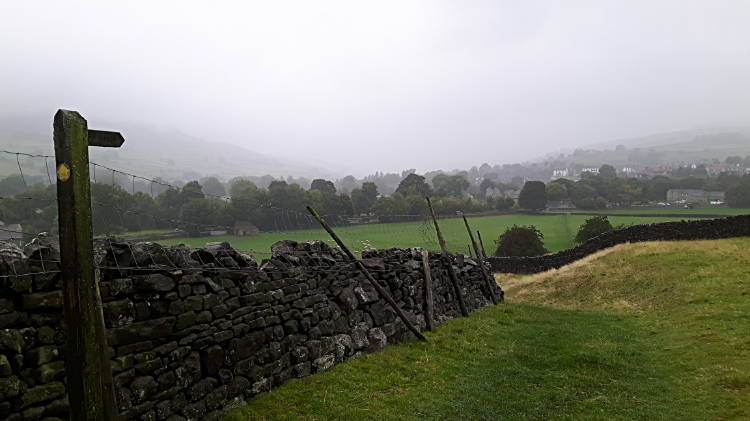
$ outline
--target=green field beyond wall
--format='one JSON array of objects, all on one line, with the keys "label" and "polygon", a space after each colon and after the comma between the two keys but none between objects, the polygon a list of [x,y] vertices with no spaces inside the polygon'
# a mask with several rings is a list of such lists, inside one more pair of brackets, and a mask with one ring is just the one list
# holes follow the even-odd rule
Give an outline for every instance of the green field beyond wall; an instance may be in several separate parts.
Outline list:
[{"label": "green field beyond wall", "polygon": [[[589,216],[579,215],[537,215],[512,214],[468,218],[474,232],[480,231],[488,255],[492,254],[495,248],[494,241],[507,228],[513,225],[535,225],[543,234],[546,248],[552,253],[575,246],[573,239],[579,228]],[[381,249],[395,247],[402,248],[421,247],[433,250],[439,250],[432,221],[358,225],[334,229],[351,251],[360,251],[364,248],[371,247]],[[333,244],[328,235],[321,229],[276,232],[252,236],[223,235],[200,238],[182,238],[158,241],[163,245],[168,246],[183,242],[194,247],[201,247],[210,242],[228,242],[239,249],[252,252],[261,257],[270,252],[270,245],[281,240],[322,240]],[[709,208],[692,210],[684,209],[647,210],[639,211],[610,211],[611,213],[652,214],[667,213],[685,215],[680,217],[638,216],[608,216],[613,226],[621,224],[641,224],[694,219],[689,215],[708,214],[715,214],[719,217],[748,213],[746,209]],[[440,225],[447,242],[449,251],[467,253],[470,241],[462,218],[448,218],[440,221]]]}]

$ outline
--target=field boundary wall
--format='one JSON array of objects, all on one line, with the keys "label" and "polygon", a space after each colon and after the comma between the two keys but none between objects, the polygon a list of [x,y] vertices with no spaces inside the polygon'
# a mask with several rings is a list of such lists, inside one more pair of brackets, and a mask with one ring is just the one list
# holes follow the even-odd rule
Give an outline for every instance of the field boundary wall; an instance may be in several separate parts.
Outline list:
[{"label": "field boundary wall", "polygon": [[597,252],[619,244],[653,241],[704,240],[750,236],[750,215],[740,215],[716,219],[654,223],[629,226],[604,233],[578,246],[552,254],[534,257],[489,257],[488,260],[494,272],[522,274],[532,274],[560,268]]},{"label": "field boundary wall", "polygon": [[[249,398],[292,379],[324,371],[337,364],[414,336],[352,263],[338,250],[329,248],[324,242],[281,242],[274,245],[272,257],[259,263],[226,243],[211,243],[197,251],[180,244],[167,249],[152,243],[131,243],[115,237],[96,241],[96,255],[109,349],[120,419],[184,421],[189,420],[217,420]],[[39,263],[59,260],[59,248],[50,237],[22,248],[0,243],[0,269],[3,273],[0,301],[0,419],[16,421],[59,421],[68,419],[70,404],[66,390],[64,328],[60,273],[38,270]],[[425,283],[421,249],[364,250],[361,260],[381,286],[388,291],[412,323],[425,330]],[[473,311],[492,304],[480,268],[472,258],[460,254],[451,257],[468,308]],[[437,324],[461,315],[447,270],[438,253],[428,253],[434,287],[434,313]]]}]

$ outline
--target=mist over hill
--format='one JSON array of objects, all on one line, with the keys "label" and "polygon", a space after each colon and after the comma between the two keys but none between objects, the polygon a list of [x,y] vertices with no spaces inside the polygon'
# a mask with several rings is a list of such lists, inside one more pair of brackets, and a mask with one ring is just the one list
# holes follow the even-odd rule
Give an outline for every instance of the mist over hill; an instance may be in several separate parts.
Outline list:
[{"label": "mist over hill", "polygon": [[[240,176],[260,176],[269,174],[275,177],[288,176],[314,178],[337,178],[344,174],[307,163],[303,163],[272,155],[255,152],[233,144],[199,138],[182,132],[177,129],[121,122],[88,122],[91,129],[120,131],[127,141],[119,149],[99,148],[90,148],[90,158],[92,162],[137,175],[150,178],[160,177],[166,180],[190,180],[212,175],[220,179],[229,179]],[[17,152],[46,155],[55,155],[52,137],[52,119],[48,116],[28,116],[0,117],[0,149]],[[17,162],[0,161],[0,177],[18,171]],[[39,172],[32,169],[31,174]]]}]

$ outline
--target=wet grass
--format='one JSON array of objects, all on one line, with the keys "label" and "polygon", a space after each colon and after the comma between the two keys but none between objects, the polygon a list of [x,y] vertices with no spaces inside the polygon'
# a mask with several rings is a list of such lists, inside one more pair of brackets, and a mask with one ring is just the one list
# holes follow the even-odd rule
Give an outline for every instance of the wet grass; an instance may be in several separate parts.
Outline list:
[{"label": "wet grass", "polygon": [[228,415],[227,420],[516,420],[673,420],[750,419],[750,282],[750,238],[712,241],[627,244],[557,271],[529,276],[496,276],[506,291],[506,302],[442,324],[434,334],[427,333],[429,343],[410,341],[335,367],[327,372],[297,380],[250,400],[248,405]]}]

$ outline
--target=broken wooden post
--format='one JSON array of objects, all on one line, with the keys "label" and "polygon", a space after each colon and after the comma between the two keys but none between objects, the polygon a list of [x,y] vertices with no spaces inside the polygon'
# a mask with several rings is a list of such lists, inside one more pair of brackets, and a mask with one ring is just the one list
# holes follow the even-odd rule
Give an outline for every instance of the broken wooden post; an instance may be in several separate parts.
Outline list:
[{"label": "broken wooden post", "polygon": [[487,257],[483,243],[480,232],[481,231],[477,230],[477,233],[480,245],[481,245],[481,249],[483,257],[486,259]]},{"label": "broken wooden post", "polygon": [[54,118],[54,137],[56,163],[59,235],[61,259],[61,276],[63,283],[63,300],[66,331],[65,340],[66,344],[65,363],[70,406],[70,421],[116,420],[118,416],[105,333],[102,305],[95,270],[93,243],[88,150],[89,142],[89,132],[86,120],[74,111],[58,110]]},{"label": "broken wooden post", "polygon": [[476,254],[479,265],[481,270],[482,276],[485,282],[489,292],[493,304],[498,304],[498,301],[494,291],[494,288],[490,280],[485,268],[484,260],[481,255],[479,251],[479,247],[475,241],[466,216],[463,216],[464,221],[471,241]]},{"label": "broken wooden post", "polygon": [[426,323],[427,329],[433,332],[435,328],[434,319],[433,285],[430,270],[427,250],[422,250],[421,254],[422,256],[425,278],[425,288],[426,294],[425,298],[427,307],[426,312]]},{"label": "broken wooden post", "polygon": [[385,291],[371,275],[360,261],[353,254],[328,225],[314,210],[311,206],[306,206],[307,209],[316,219],[350,259],[355,262],[358,268],[366,277],[371,284],[377,291],[388,303],[404,323],[414,334],[418,338],[423,341],[427,341],[423,334],[407,319],[405,315],[387,291]]},{"label": "broken wooden post", "polygon": [[438,239],[442,252],[442,258],[447,266],[450,278],[454,288],[462,315],[466,317],[470,316],[465,304],[462,292],[456,275],[453,266],[451,257],[447,251],[447,247],[441,232],[429,197],[426,197],[428,205],[436,230]]}]

